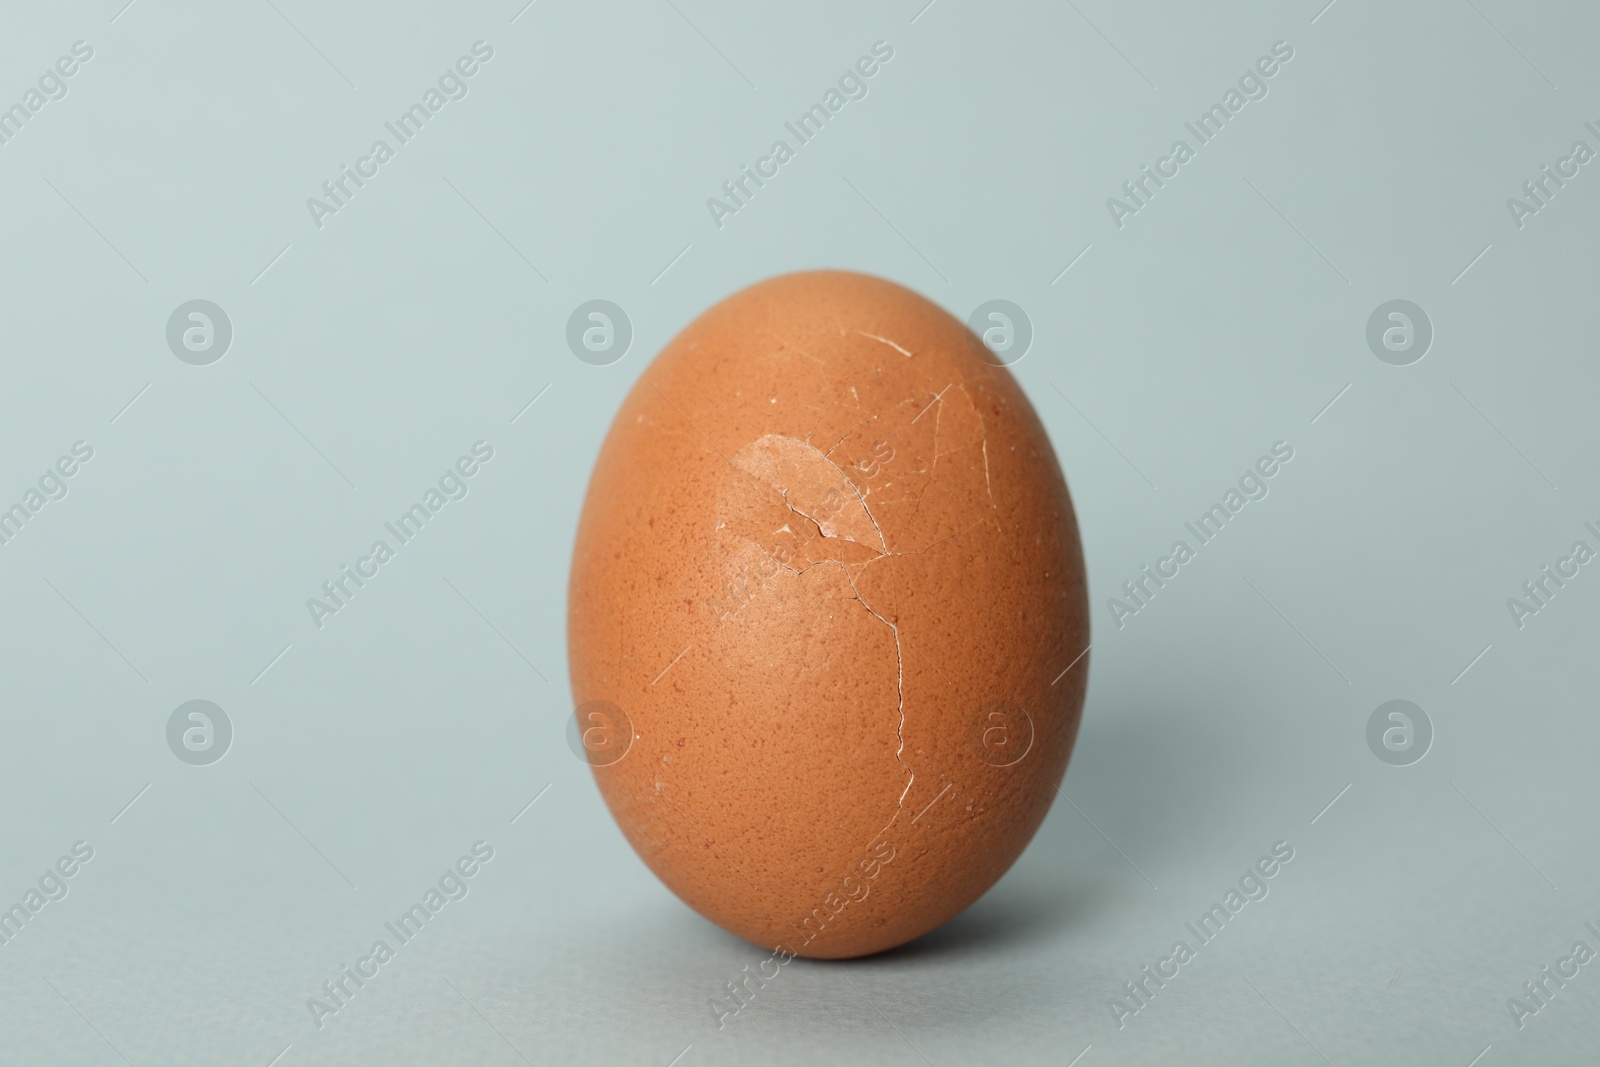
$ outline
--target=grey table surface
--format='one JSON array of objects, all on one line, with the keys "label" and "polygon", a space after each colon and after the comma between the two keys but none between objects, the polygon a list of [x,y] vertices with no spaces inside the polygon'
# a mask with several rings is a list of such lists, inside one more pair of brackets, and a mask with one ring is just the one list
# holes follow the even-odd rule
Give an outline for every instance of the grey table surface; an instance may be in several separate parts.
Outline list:
[{"label": "grey table surface", "polygon": [[[1600,1038],[1597,627],[1596,226],[1600,219],[1600,13],[1590,5],[1477,0],[1169,4],[905,2],[747,5],[701,0],[315,4],[302,0],[7,5],[0,52],[0,282],[5,317],[0,444],[0,543],[1,906],[0,1061],[6,1064],[967,1064],[1576,1064],[1595,1062]],[[1057,446],[1080,514],[1096,627],[1084,725],[1060,801],[1016,867],[963,916],[905,948],[854,963],[792,962],[732,1016],[716,1011],[727,984],[767,955],[691,913],[634,857],[566,743],[565,578],[586,477],[613,411],[649,357],[705,307],[762,276],[815,266],[868,270],[920,290],[962,318],[994,298],[1022,308],[1033,339],[1012,365]],[[1280,440],[1295,457],[1137,613],[1110,602]],[[479,441],[494,454],[336,613],[307,605]],[[566,340],[569,316],[595,298],[619,305],[633,333],[627,349],[579,359]],[[1188,930],[1279,842],[1294,855],[1208,942]],[[491,853],[412,940],[385,931],[474,846]],[[786,127],[820,101],[830,117],[804,144]],[[770,174],[733,203],[721,189],[749,165]],[[329,1001],[346,964],[377,974]],[[852,78],[877,41],[893,57]]]}]

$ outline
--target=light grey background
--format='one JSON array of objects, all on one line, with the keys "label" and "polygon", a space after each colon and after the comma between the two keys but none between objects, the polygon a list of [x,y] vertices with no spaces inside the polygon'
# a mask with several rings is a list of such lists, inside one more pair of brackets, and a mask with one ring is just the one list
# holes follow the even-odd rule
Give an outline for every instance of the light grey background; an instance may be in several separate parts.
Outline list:
[{"label": "light grey background", "polygon": [[[0,905],[16,901],[79,839],[95,856],[0,954],[0,1062],[20,1064],[966,1064],[1575,1064],[1595,1059],[1600,963],[1589,964],[1519,1030],[1506,1003],[1600,922],[1594,566],[1518,630],[1505,602],[1600,519],[1593,410],[1600,163],[1590,164],[1519,230],[1505,202],[1600,120],[1593,8],[1506,0],[1181,4],[924,2],[748,5],[701,0],[403,5],[102,0],[7,8],[0,40],[0,103],[10,104],[79,39],[95,56],[0,151],[0,291],[4,312],[0,506],[10,506],[78,439],[95,455],[0,553]],[[1051,433],[1077,504],[1094,598],[1092,672],[1082,733],[1060,802],[1017,867],[965,915],[906,949],[853,963],[793,963],[719,1031],[708,1002],[764,955],[681,906],[634,857],[565,742],[564,599],[573,532],[588,472],[612,413],[650,355],[709,304],[766,275],[815,266],[873,271],[919,290],[960,316],[997,297],[1026,308],[1037,337],[1015,371]],[[1296,458],[1150,605],[1118,631],[1105,603],[1280,438]],[[470,487],[320,630],[304,604],[478,439],[496,450]],[[496,849],[470,888],[319,1030],[305,1004],[478,839]],[[721,230],[704,203],[881,38],[895,58]],[[321,230],[304,204],[479,39],[494,59]],[[1146,1008],[1119,1028],[1110,1001],[1279,839],[1296,857]],[[1121,230],[1105,204],[1280,39],[1295,58]],[[624,360],[591,367],[565,348],[567,315],[596,297],[625,307],[636,334]],[[1395,697],[1421,705],[1437,733],[1421,763],[1389,767],[1366,747],[1368,715]],[[1437,335],[1424,360],[1394,368],[1367,349],[1368,314],[1395,297],[1425,308]],[[167,350],[166,318],[191,298],[225,308],[235,337],[219,363],[191,367]],[[223,760],[192,767],[167,749],[167,717],[192,698],[225,708],[235,735]]]}]

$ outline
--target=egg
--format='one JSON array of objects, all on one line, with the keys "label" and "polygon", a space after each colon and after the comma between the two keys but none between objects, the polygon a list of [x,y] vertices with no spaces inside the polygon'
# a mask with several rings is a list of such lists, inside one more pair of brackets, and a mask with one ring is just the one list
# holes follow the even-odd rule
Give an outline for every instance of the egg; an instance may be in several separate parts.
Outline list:
[{"label": "egg", "polygon": [[622,405],[599,452],[576,533],[568,606],[569,672],[597,786],[625,838],[660,880],[695,911],[730,932],[780,954],[817,958],[857,957],[898,946],[953,918],[990,888],[1021,854],[1057,795],[1079,724],[1087,676],[1089,635],[1085,574],[1074,512],[1058,461],[1036,413],[1012,376],[963,324],[926,298],[882,278],[821,270],[771,278],[728,297],[693,321],[648,365]]}]

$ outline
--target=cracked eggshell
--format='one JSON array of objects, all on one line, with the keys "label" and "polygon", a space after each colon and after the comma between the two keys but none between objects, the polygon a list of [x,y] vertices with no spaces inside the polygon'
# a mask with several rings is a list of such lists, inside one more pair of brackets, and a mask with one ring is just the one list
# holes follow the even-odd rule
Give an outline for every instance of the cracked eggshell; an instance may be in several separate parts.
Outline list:
[{"label": "cracked eggshell", "polygon": [[895,947],[948,921],[983,894],[1016,860],[1046,814],[1070,757],[1086,686],[1089,634],[1084,570],[1074,513],[1058,462],[1035,412],[1009,372],[979,357],[979,343],[957,319],[910,290],[868,275],[828,271],[781,276],[744,289],[704,313],[659,353],[626,399],[601,449],[578,527],[569,594],[569,659],[575,702],[608,699],[628,713],[635,735],[625,757],[593,771],[611,814],[642,859],[684,902],[725,929],[762,946],[820,959],[857,956]]}]

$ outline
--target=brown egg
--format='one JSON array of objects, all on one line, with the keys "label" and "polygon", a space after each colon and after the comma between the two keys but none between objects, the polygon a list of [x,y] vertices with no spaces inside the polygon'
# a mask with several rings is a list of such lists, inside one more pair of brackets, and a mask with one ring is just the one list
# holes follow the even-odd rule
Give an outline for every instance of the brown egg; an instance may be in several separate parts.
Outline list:
[{"label": "brown egg", "polygon": [[616,705],[583,723],[607,755],[590,761],[606,804],[640,857],[689,906],[726,929],[762,946],[803,956],[835,959],[877,952],[913,939],[955,916],[985,892],[1016,860],[1045,816],[1070,758],[1085,690],[1089,636],[1084,568],[1073,510],[1058,462],[1036,414],[1009,372],[981,357],[981,343],[955,318],[914,292],[872,276],[828,271],[781,276],[740,291],[704,313],[659,353],[626,399],[601,449],[578,527],[569,598],[569,661],[575,701]]}]

